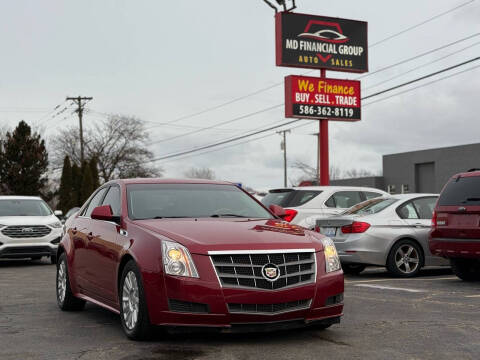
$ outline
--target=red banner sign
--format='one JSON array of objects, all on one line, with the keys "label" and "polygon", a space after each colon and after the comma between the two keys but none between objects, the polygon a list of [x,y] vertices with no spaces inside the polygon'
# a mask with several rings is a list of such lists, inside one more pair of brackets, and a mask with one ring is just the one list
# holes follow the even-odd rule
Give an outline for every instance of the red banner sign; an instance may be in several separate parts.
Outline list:
[{"label": "red banner sign", "polygon": [[345,121],[357,121],[361,119],[361,108],[360,81],[298,76],[293,75],[285,77],[285,117],[293,118],[327,119]]}]

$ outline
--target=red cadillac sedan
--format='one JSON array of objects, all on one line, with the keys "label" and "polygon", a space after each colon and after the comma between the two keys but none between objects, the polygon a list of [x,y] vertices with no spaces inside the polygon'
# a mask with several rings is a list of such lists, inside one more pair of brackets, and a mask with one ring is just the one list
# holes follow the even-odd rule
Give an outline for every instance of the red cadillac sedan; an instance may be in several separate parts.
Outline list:
[{"label": "red cadillac sedan", "polygon": [[122,326],[127,336],[133,340],[147,337],[153,324],[169,327],[212,327],[225,331],[266,331],[311,325],[322,329],[340,321],[343,309],[344,280],[338,256],[331,240],[319,234],[282,221],[283,209],[274,205],[268,210],[235,184],[202,180],[131,179],[108,182],[95,191],[77,214],[69,218],[65,225],[65,233],[58,247],[56,286],[57,301],[61,310],[82,310],[86,300],[120,314]]}]

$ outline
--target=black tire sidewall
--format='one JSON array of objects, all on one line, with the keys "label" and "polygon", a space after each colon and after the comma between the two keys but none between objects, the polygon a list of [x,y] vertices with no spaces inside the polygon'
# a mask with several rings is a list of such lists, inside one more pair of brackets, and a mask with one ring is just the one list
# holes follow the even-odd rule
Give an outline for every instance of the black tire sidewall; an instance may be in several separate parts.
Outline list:
[{"label": "black tire sidewall", "polygon": [[[143,285],[141,274],[136,264],[133,260],[130,260],[123,269],[118,291],[119,302],[121,322],[124,331],[127,337],[133,340],[142,340],[148,337],[150,329],[150,324]],[[139,310],[137,322],[134,328],[130,330],[127,327],[124,320],[123,310],[122,295],[125,277],[131,271],[135,274],[138,286],[139,296]]]},{"label": "black tire sidewall", "polygon": [[451,267],[454,274],[459,278],[464,281],[480,281],[480,260],[472,259],[450,259]]},{"label": "black tire sidewall", "polygon": [[[389,272],[398,277],[412,277],[417,276],[424,264],[424,255],[422,250],[420,246],[415,242],[411,240],[407,239],[403,239],[396,242],[392,247],[389,253],[387,260],[387,268]],[[413,272],[407,274],[399,270],[396,265],[395,260],[395,255],[399,247],[404,245],[409,245],[415,248],[418,254],[419,258],[419,263],[417,269]]]}]

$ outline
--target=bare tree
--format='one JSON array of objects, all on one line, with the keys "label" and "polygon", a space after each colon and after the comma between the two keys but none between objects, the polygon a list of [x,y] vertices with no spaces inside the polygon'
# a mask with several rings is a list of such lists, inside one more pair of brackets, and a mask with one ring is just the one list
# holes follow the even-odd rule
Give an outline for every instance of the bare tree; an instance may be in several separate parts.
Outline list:
[{"label": "bare tree", "polygon": [[215,175],[214,171],[208,168],[197,168],[193,167],[184,172],[184,176],[188,178],[192,178],[207,179],[213,180],[215,179]]},{"label": "bare tree", "polygon": [[349,169],[344,172],[344,176],[343,177],[344,179],[355,178],[368,177],[377,175],[375,173],[369,170],[363,169]]},{"label": "bare tree", "polygon": [[[106,182],[113,178],[144,177],[161,176],[163,172],[161,168],[149,164],[149,160],[153,159],[153,154],[147,147],[149,135],[140,119],[133,117],[118,115],[110,115],[107,119],[89,128],[84,131],[85,158],[97,158],[100,177]],[[54,167],[60,168],[65,156],[69,156],[72,162],[80,166],[80,146],[78,138],[78,128],[73,126],[59,132],[57,136],[52,139],[52,155]]]},{"label": "bare tree", "polygon": [[[318,176],[317,169],[303,162],[297,160],[290,166],[293,168],[298,170],[303,174],[297,178],[289,181],[294,185],[298,184],[303,181],[311,180],[317,180]],[[341,178],[342,174],[342,170],[338,167],[334,166],[330,166],[329,172],[330,180],[335,180]]]}]

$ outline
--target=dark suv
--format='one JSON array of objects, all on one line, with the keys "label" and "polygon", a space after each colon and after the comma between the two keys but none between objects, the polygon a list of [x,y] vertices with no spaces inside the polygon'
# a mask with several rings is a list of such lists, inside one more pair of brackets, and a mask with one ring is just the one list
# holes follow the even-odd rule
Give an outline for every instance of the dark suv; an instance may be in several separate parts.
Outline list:
[{"label": "dark suv", "polygon": [[429,240],[429,246],[432,254],[450,259],[453,271],[459,278],[467,281],[480,280],[480,171],[476,170],[453,176],[445,186],[438,200],[432,220],[432,227]]}]

